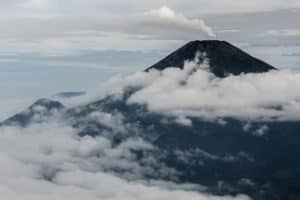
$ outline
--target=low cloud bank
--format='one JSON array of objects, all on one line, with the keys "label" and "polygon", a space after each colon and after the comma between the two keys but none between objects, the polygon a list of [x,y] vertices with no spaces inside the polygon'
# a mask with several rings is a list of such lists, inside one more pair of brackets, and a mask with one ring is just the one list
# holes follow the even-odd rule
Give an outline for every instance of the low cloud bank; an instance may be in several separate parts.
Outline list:
[{"label": "low cloud bank", "polygon": [[129,77],[112,81],[113,85],[129,85],[132,87],[142,87],[129,98],[128,103],[146,104],[149,110],[173,115],[202,117],[210,119],[226,117],[231,117],[248,120],[300,120],[300,94],[297,92],[300,88],[300,73],[295,71],[283,70],[257,74],[247,74],[239,76],[229,76],[225,78],[218,78],[207,70],[207,65],[199,65],[192,62],[186,64],[184,69],[169,68],[162,72],[154,71],[147,73],[141,72]]},{"label": "low cloud bank", "polygon": [[[111,141],[103,136],[91,137],[88,136],[82,137],[77,136],[77,130],[65,124],[52,121],[47,123],[37,124],[33,124],[27,128],[7,127],[0,128],[0,189],[1,197],[5,199],[15,200],[54,199],[61,200],[67,197],[74,199],[109,199],[113,200],[126,199],[167,199],[185,199],[204,200],[208,199],[213,200],[222,199],[226,200],[233,199],[247,200],[247,196],[227,197],[218,197],[194,191],[198,186],[186,184],[181,185],[171,182],[157,181],[153,181],[145,179],[138,179],[141,181],[129,181],[132,174],[141,175],[148,169],[148,173],[158,173],[149,168],[143,168],[138,164],[137,159],[131,150],[151,150],[153,147],[140,139],[129,139],[116,146],[112,145]],[[109,170],[115,168],[126,171],[125,178]],[[149,162],[156,162],[154,158],[149,158]]]}]

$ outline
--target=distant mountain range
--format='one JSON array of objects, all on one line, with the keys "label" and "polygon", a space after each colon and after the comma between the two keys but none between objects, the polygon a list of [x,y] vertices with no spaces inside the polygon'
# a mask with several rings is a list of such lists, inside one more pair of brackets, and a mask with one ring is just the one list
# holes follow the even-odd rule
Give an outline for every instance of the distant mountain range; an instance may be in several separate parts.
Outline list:
[{"label": "distant mountain range", "polygon": [[[58,112],[74,127],[79,129],[81,136],[87,135],[94,136],[104,134],[116,143],[126,138],[138,136],[149,142],[160,150],[152,152],[152,156],[158,157],[161,163],[179,172],[175,180],[181,183],[194,183],[206,186],[208,192],[220,195],[244,193],[257,200],[271,200],[275,199],[290,200],[300,199],[300,121],[267,121],[261,122],[257,121],[251,122],[251,126],[247,127],[247,121],[230,117],[224,118],[220,121],[210,121],[195,117],[190,117],[193,126],[183,126],[175,122],[174,118],[158,112],[150,112],[145,105],[133,104],[128,104],[127,101],[134,92],[139,89],[129,88],[119,99],[109,96],[87,104],[72,108],[65,108],[60,102],[49,100],[39,100],[26,110],[4,121],[1,125],[17,125],[25,127],[35,120],[35,115],[44,116],[54,115]],[[154,69],[163,70],[169,67],[183,68],[185,60],[194,60],[196,53],[205,53],[210,63],[210,71],[219,77],[224,77],[229,74],[238,75],[245,73],[265,73],[276,68],[247,54],[227,42],[221,41],[195,41],[187,44],[145,71]],[[114,127],[91,119],[90,115],[96,112],[114,114],[118,113],[123,116],[126,127],[134,127],[127,130],[114,129]],[[265,126],[269,130],[267,135],[259,135],[249,134],[249,129],[256,130],[263,129]],[[158,172],[156,176],[149,176],[148,178],[171,180],[175,179],[170,175],[161,176]],[[142,160],[144,154],[136,151],[138,157]],[[46,118],[39,118],[40,122],[48,119]],[[204,61],[200,59],[198,63]]]}]

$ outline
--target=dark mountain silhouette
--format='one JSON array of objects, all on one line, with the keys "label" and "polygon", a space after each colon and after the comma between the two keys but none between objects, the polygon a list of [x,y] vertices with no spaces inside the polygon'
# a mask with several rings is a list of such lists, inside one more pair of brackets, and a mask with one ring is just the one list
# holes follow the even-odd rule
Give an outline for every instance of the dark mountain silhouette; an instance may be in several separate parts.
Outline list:
[{"label": "dark mountain silhouette", "polygon": [[[188,43],[182,47],[172,53],[165,58],[160,61],[147,69],[145,70],[148,71],[152,69],[163,70],[169,67],[183,68],[185,61],[190,61],[194,60],[197,53],[205,53],[210,65],[210,69],[215,75],[219,77],[223,77],[229,74],[238,75],[244,73],[258,73],[267,72],[271,70],[276,70],[276,68],[258,59],[251,56],[245,52],[238,48],[225,41],[211,40],[207,40],[203,41],[193,41]],[[203,58],[200,57],[199,62],[203,62]]]}]

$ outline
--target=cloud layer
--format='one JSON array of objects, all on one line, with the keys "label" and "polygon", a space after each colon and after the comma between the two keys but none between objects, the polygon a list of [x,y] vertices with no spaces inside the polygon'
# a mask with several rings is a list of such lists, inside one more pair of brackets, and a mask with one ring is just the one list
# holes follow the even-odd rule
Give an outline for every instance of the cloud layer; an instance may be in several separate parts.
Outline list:
[{"label": "cloud layer", "polygon": [[[71,0],[67,2],[62,2],[58,0],[10,0],[12,1],[3,0],[5,3],[2,8],[5,12],[5,8],[16,7],[20,9],[20,5],[27,5],[32,7],[37,11],[42,8],[47,8],[47,12],[57,12],[58,10],[62,12],[69,11],[74,11],[81,14],[84,13],[95,13],[103,11],[104,12],[137,12],[151,8],[159,7],[164,4],[177,9],[182,9],[186,12],[194,13],[213,13],[236,12],[246,12],[261,11],[291,8],[299,7],[300,5],[298,1],[290,0],[267,0],[263,2],[256,0],[246,0],[242,2],[238,2],[233,0],[200,0],[195,2],[194,0],[180,1],[176,1],[168,0],[164,1],[160,0],[154,0],[150,2],[143,2],[136,0],[125,0],[121,2],[114,0],[107,2],[87,0],[83,2],[79,0]],[[20,11],[26,12],[26,10],[22,10]]]},{"label": "cloud layer", "polygon": [[[218,197],[207,194],[196,192],[197,186],[188,184],[181,185],[170,182],[156,181],[152,182],[148,180],[133,181],[129,181],[131,178],[142,177],[145,170],[149,173],[158,173],[147,168],[139,166],[135,156],[131,150],[151,150],[153,147],[140,139],[136,139],[132,138],[124,141],[118,145],[113,145],[109,139],[103,136],[91,137],[90,136],[80,137],[77,134],[77,130],[61,122],[54,121],[40,124],[33,124],[26,128],[10,127],[0,127],[0,175],[1,179],[0,184],[1,197],[6,199],[15,200],[53,199],[62,200],[68,197],[74,199],[108,199],[112,200],[129,199],[145,200],[162,199],[166,199],[221,200],[219,199],[230,200],[234,199],[241,200],[248,200],[247,196],[227,197]],[[122,177],[109,170],[116,168],[120,170],[126,170]],[[104,123],[108,123],[107,119],[100,117],[99,119]],[[156,162],[154,158],[149,158],[149,162]]]},{"label": "cloud layer", "polygon": [[[229,76],[225,78],[217,78],[207,70],[208,65],[197,65],[192,62],[188,62],[183,70],[174,68],[169,68],[162,72],[154,71],[147,73],[140,72],[132,76],[127,77],[123,79],[115,79],[110,82],[111,91],[122,91],[122,86],[140,87],[141,89],[136,92],[129,98],[128,103],[146,104],[151,111],[160,112],[173,115],[190,116],[194,116],[211,119],[210,118],[228,117],[241,118],[247,120],[300,120],[300,97],[297,92],[300,88],[300,76],[299,72],[286,70],[276,71],[272,71],[268,73],[256,74],[247,74],[239,76]],[[194,73],[190,74],[194,69],[198,70]]]}]

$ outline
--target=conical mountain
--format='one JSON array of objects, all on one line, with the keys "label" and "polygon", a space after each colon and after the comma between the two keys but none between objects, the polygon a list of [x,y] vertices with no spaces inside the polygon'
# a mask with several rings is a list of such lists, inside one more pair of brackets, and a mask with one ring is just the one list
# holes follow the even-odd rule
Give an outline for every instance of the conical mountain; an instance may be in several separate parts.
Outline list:
[{"label": "conical mountain", "polygon": [[[146,72],[152,69],[163,70],[169,67],[183,68],[185,61],[189,61],[194,60],[197,53],[203,53],[209,61],[210,69],[216,76],[220,77],[224,77],[229,74],[238,75],[244,73],[260,73],[267,72],[271,70],[276,70],[276,68],[248,54],[240,49],[225,41],[211,40],[205,40],[203,41],[193,41],[188,43],[182,47],[172,53],[165,58],[155,64],[147,69]],[[199,62],[204,61],[200,57]]]}]

